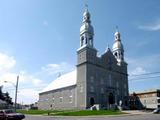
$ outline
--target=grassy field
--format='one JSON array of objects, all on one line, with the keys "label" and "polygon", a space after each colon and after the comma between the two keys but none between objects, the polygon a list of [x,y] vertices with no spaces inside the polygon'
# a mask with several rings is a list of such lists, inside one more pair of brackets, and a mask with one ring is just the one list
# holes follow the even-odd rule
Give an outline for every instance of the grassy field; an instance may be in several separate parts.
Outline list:
[{"label": "grassy field", "polygon": [[44,114],[48,115],[46,114],[51,113],[64,112],[62,111],[58,110],[60,111],[54,110],[55,111],[51,110],[17,110],[18,113],[28,114],[35,115],[46,115]]},{"label": "grassy field", "polygon": [[54,115],[70,116],[84,116],[99,115],[116,115],[125,114],[122,112],[118,111],[104,110],[96,111],[86,110],[83,110],[79,111],[75,111],[63,112],[59,112]]},{"label": "grassy field", "polygon": [[85,110],[75,111],[71,110],[73,111],[69,110],[71,111],[67,110],[64,111],[62,110],[57,111],[53,110],[27,110],[29,111],[25,110],[18,110],[16,111],[24,114],[39,115],[50,115],[65,116],[84,116],[99,115],[115,115],[126,114],[120,111],[108,110],[101,110],[97,111]]}]

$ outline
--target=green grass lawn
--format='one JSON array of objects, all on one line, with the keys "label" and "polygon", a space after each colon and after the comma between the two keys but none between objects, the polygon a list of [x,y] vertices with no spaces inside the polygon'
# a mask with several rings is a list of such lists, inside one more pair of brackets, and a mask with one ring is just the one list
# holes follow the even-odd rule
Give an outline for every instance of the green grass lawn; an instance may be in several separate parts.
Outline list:
[{"label": "green grass lawn", "polygon": [[52,113],[63,112],[59,110],[60,111],[56,110],[52,111],[54,110],[17,110],[18,113],[28,114],[35,115],[44,115],[50,113]]},{"label": "green grass lawn", "polygon": [[99,115],[116,115],[125,114],[122,112],[118,111],[104,110],[95,111],[97,110],[93,111],[89,110],[82,110],[80,111],[76,111],[62,112],[55,113],[55,115],[70,116],[84,116]]},{"label": "green grass lawn", "polygon": [[99,115],[115,115],[126,114],[122,112],[117,110],[116,111],[114,110],[100,110],[98,111],[94,110],[96,111],[86,110],[82,110],[78,111],[72,110],[73,111],[69,110],[57,110],[59,111],[55,110],[27,110],[29,111],[25,110],[18,110],[16,111],[24,114],[39,115],[48,115],[49,112],[49,115],[65,116],[84,116]]}]

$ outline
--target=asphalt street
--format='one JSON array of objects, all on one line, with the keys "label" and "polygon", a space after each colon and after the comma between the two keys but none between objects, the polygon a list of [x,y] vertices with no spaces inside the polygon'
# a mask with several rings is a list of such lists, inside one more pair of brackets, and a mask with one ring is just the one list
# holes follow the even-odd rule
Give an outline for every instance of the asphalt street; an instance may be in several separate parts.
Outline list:
[{"label": "asphalt street", "polygon": [[62,116],[63,117],[59,116],[61,117],[53,116],[30,116],[26,115],[26,118],[23,120],[160,120],[160,114],[145,114],[143,115],[131,115],[115,116],[100,116],[92,117],[94,116],[90,117],[64,117]]}]

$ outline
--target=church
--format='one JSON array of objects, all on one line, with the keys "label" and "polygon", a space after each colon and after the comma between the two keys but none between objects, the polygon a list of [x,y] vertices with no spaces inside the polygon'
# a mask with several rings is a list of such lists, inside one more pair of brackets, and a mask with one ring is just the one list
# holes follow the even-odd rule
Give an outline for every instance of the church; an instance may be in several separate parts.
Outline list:
[{"label": "church", "polygon": [[80,46],[77,50],[77,60],[76,69],[69,73],[63,75],[57,78],[39,93],[38,108],[41,109],[88,109],[95,105],[102,106],[100,108],[109,109],[113,106],[120,105],[125,107],[128,106],[128,98],[129,94],[128,87],[128,83],[127,64],[124,59],[124,50],[118,30],[115,32],[114,37],[112,49],[108,48],[106,50],[101,56],[97,56],[97,51],[94,45],[94,29],[91,23],[91,16],[87,7],[83,14],[82,24],[80,28]]}]

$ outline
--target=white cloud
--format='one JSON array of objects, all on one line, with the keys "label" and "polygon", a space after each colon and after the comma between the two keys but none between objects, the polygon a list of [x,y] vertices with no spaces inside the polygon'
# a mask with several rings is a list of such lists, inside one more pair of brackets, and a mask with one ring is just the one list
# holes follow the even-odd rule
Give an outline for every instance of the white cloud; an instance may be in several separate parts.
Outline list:
[{"label": "white cloud", "polygon": [[22,102],[26,104],[30,104],[35,102],[38,101],[38,91],[33,89],[21,89],[18,93],[18,101],[21,103]]},{"label": "white cloud", "polygon": [[141,67],[137,67],[132,71],[131,70],[130,75],[138,75],[147,73],[145,69]]},{"label": "white cloud", "polygon": [[9,56],[3,53],[0,53],[0,85],[3,85],[4,83],[4,81],[9,81],[14,83],[16,81],[14,81],[16,78],[16,74],[14,73],[9,72],[15,67],[16,63],[16,61],[13,56]]},{"label": "white cloud", "polygon": [[73,70],[74,69],[74,65],[73,67],[72,65],[65,62],[63,62],[59,64],[48,64],[44,67],[41,68],[42,70],[43,71],[50,75],[56,75],[65,73]]},{"label": "white cloud", "polygon": [[[129,80],[136,82],[142,82],[147,80],[145,79],[141,79],[143,78],[155,76],[156,75],[141,75],[144,74],[155,72],[158,72],[159,70],[159,62],[160,56],[159,54],[155,54],[155,55],[148,56],[136,58],[129,58],[125,60],[128,62],[128,66]],[[151,79],[146,79],[149,80]]]},{"label": "white cloud", "polygon": [[[37,87],[42,87],[42,88],[47,84],[44,84],[42,80],[34,76],[34,74],[27,74],[27,72],[23,71],[18,72],[20,73],[13,72],[16,64],[16,61],[13,56],[8,56],[7,54],[1,53],[0,54],[0,86],[3,85],[3,90],[4,92],[8,91],[13,99],[14,99],[14,93],[17,77],[18,74],[19,76],[19,87],[18,98],[24,101],[28,100],[31,101],[35,101],[35,99],[38,99],[38,92]],[[6,83],[3,81],[7,81]],[[28,88],[30,89],[27,89]],[[29,99],[30,97],[30,100]]]},{"label": "white cloud", "polygon": [[15,66],[16,62],[13,56],[7,56],[6,54],[2,53],[0,53],[0,70],[1,74],[3,72],[5,72],[9,70]]},{"label": "white cloud", "polygon": [[33,81],[31,82],[35,85],[33,86],[39,86],[44,83],[43,82],[43,81],[39,79],[35,78],[31,80]]},{"label": "white cloud", "polygon": [[[58,64],[48,64],[43,67],[36,73],[29,74],[26,70],[20,70],[20,72],[14,72],[14,70],[16,67],[16,61],[13,56],[8,56],[7,54],[1,53],[0,54],[0,86],[3,85],[3,91],[6,92],[8,91],[13,99],[14,101],[15,87],[16,82],[17,78],[17,75],[19,75],[19,79],[18,94],[18,102],[29,103],[36,102],[38,99],[38,94],[43,88],[47,86],[47,81],[45,80],[39,79],[43,76],[46,79],[48,76],[52,81],[56,75],[56,78],[59,73],[64,74],[64,73],[72,71],[74,68],[75,67],[70,64],[65,62],[62,62]],[[4,81],[9,81],[6,83],[4,83]]]},{"label": "white cloud", "polygon": [[160,29],[160,20],[158,20],[154,22],[146,25],[141,25],[137,27],[140,29],[141,29],[149,31],[159,31]]}]

